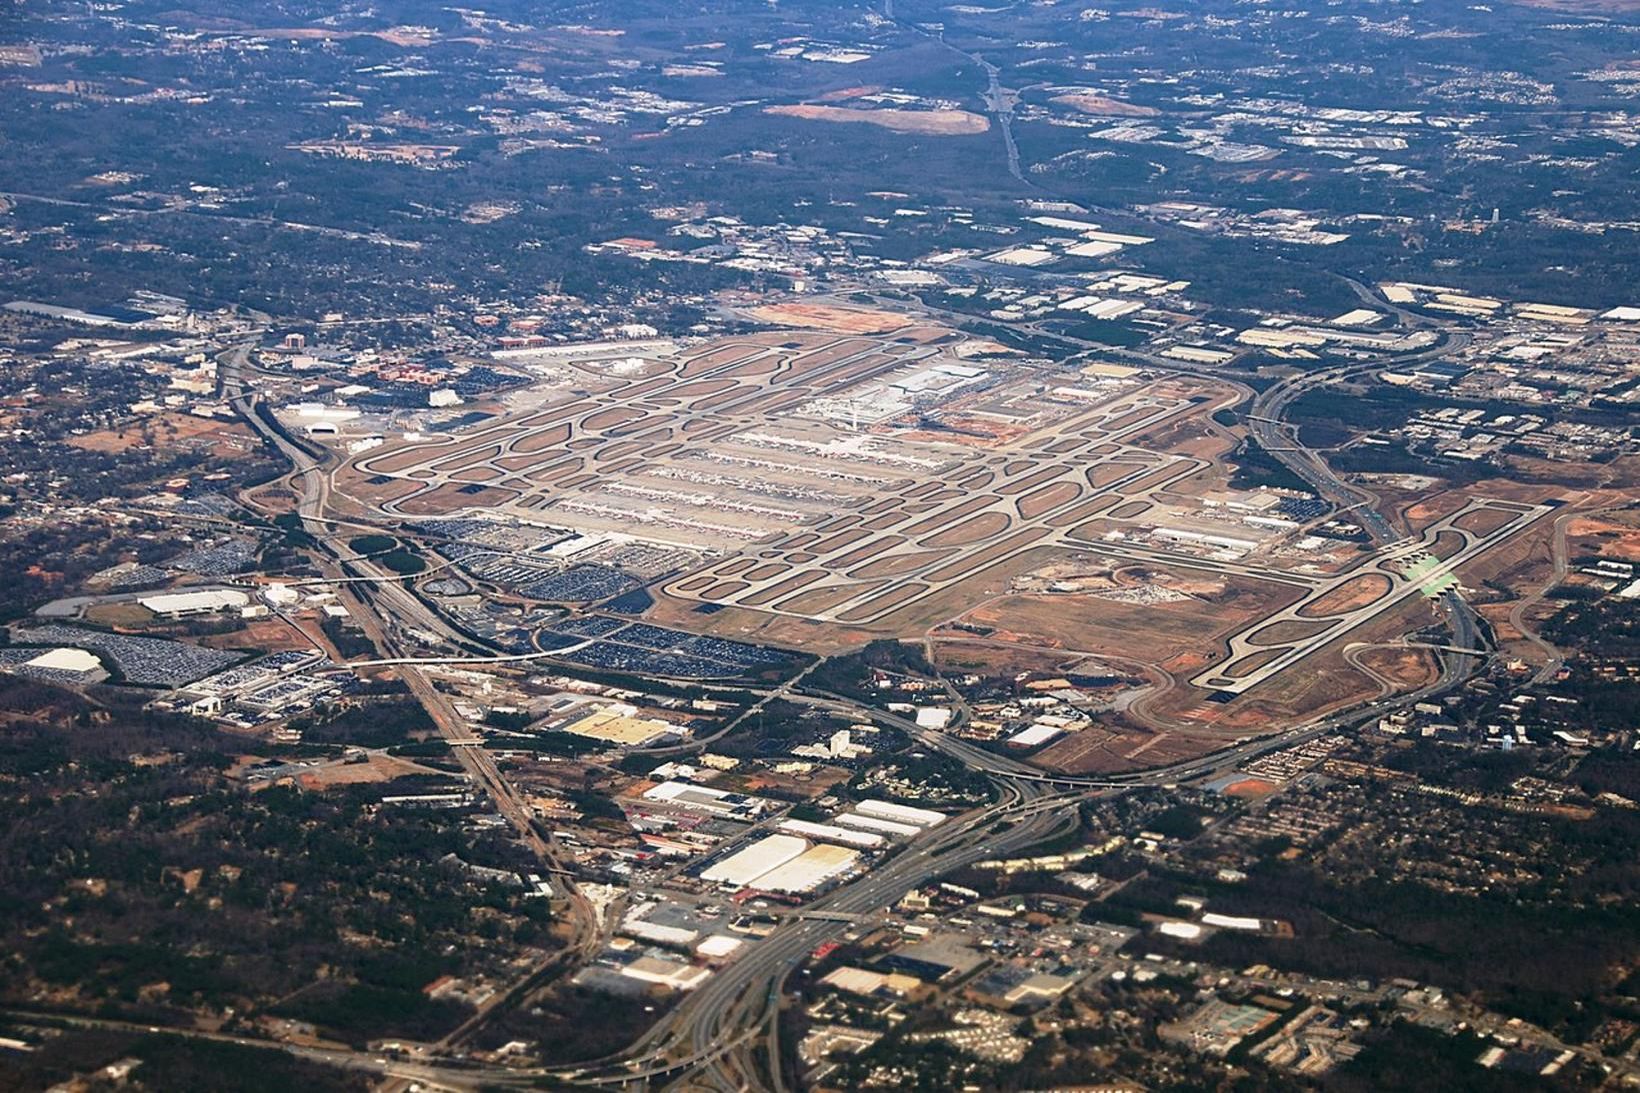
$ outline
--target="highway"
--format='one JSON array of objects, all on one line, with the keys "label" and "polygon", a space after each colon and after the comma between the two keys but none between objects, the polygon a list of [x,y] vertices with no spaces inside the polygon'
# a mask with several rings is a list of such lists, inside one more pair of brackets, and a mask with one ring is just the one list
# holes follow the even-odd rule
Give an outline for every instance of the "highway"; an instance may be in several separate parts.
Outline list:
[{"label": "highway", "polygon": [[[448,628],[401,584],[389,583],[371,586],[373,595],[367,599],[359,586],[339,582],[334,586],[338,599],[350,613],[425,710],[443,738],[453,744],[469,740],[473,730],[421,668],[425,658],[406,657],[400,648],[395,618],[438,633]],[[252,428],[294,465],[290,485],[296,493],[304,530],[329,551],[331,558],[316,551],[315,561],[328,577],[343,577],[347,566],[368,566],[368,562],[334,537],[323,517],[327,496],[327,479],[320,459],[273,427],[260,411],[259,398],[250,390],[244,374],[251,346],[243,344],[219,358],[219,381],[224,395]],[[597,916],[564,867],[561,850],[550,836],[545,836],[487,751],[481,748],[452,747],[452,753],[472,781],[482,786],[499,813],[509,822],[524,845],[565,892],[571,930],[564,951],[588,959],[602,941]],[[525,978],[527,982],[564,963],[561,951],[549,955]],[[508,990],[480,1010],[480,1018],[515,996]],[[464,1035],[483,1022],[475,1020],[457,1031]],[[386,602],[387,612],[381,613],[377,600]]]},{"label": "highway", "polygon": [[[1138,789],[1211,781],[1261,755],[1336,731],[1341,727],[1420,701],[1449,688],[1451,677],[1445,676],[1429,687],[1273,735],[1240,742],[1214,754],[1143,772],[1096,778],[1050,775],[946,733],[919,727],[913,721],[831,695],[793,694],[790,699],[901,729],[927,745],[991,776],[997,787],[997,802],[934,828],[867,875],[811,903],[804,910],[847,913],[868,921],[908,892],[972,862],[1040,845],[1068,829],[1081,803]],[[615,1062],[599,1068],[573,1068],[558,1075],[584,1085],[616,1085],[639,1078],[658,1085],[727,1091],[779,1088],[779,1076],[760,1069],[759,1058],[779,1060],[778,1013],[784,982],[806,953],[850,930],[850,922],[790,918],[765,939],[678,1004]]]},{"label": "highway", "polygon": [[1569,506],[1567,511],[1557,516],[1553,524],[1551,539],[1551,574],[1548,580],[1535,592],[1518,600],[1513,606],[1508,617],[1510,625],[1521,635],[1522,639],[1536,647],[1543,655],[1543,662],[1534,673],[1533,682],[1540,684],[1551,680],[1564,664],[1564,654],[1528,623],[1526,616],[1553,589],[1566,579],[1569,569],[1569,560],[1567,538],[1567,523],[1575,517],[1592,515]]},{"label": "highway", "polygon": [[892,0],[883,0],[883,17],[906,30],[934,41],[969,62],[978,65],[987,76],[987,85],[981,96],[987,111],[996,122],[1003,139],[1008,172],[1015,180],[1035,190],[1036,184],[1027,178],[1022,168],[1021,157],[1012,126],[1014,108],[1019,96],[1018,92],[1002,87],[1000,80],[1000,68],[978,55],[963,50],[946,40],[943,34],[896,15]]},{"label": "highway", "polygon": [[[763,1028],[773,1023],[778,1013],[781,982],[809,951],[851,929],[848,922],[803,918],[788,922],[681,1002],[636,1043],[625,1064],[603,1073],[577,1075],[585,1083],[622,1082],[636,1071],[658,1071],[649,1076],[686,1075],[691,1087],[730,1090],[773,1087],[774,1075],[755,1072],[748,1054],[755,1040],[738,1040],[716,1057],[679,1067],[670,1060],[698,1058],[717,1045],[726,1045],[750,1028]],[[1034,845],[1063,832],[1076,822],[1075,804],[1102,791],[1079,790],[1050,793],[1035,785],[1010,785],[1002,778],[999,803],[943,823],[861,878],[807,906],[815,910],[865,916],[890,907],[906,893],[935,876],[987,857]]]},{"label": "highway", "polygon": [[1383,545],[1400,537],[1387,519],[1374,508],[1376,498],[1369,492],[1343,481],[1317,453],[1301,444],[1296,427],[1285,422],[1285,414],[1292,403],[1307,392],[1384,370],[1392,364],[1398,368],[1438,358],[1466,345],[1470,336],[1461,332],[1447,333],[1439,344],[1426,350],[1396,357],[1393,361],[1354,362],[1288,377],[1257,394],[1245,416],[1253,440],[1340,510],[1347,510],[1374,542]]},{"label": "highway", "polygon": [[[682,1000],[616,1058],[577,1066],[516,1069],[475,1065],[449,1056],[408,1062],[378,1056],[248,1042],[378,1074],[393,1084],[413,1081],[444,1088],[526,1085],[548,1079],[595,1088],[633,1085],[730,1091],[782,1088],[778,1018],[786,981],[808,953],[894,905],[904,894],[974,861],[1028,849],[1071,829],[1084,802],[1140,789],[1202,783],[1269,751],[1299,743],[1449,689],[1470,674],[1480,657],[1448,652],[1440,678],[1426,688],[1268,736],[1243,740],[1212,755],[1142,772],[1093,778],[1050,774],[952,735],[835,695],[804,690],[805,673],[768,692],[742,718],[778,697],[895,727],[992,779],[996,800],[925,832],[861,876],[803,906],[802,911],[825,917],[790,917]],[[590,959],[605,940],[590,904],[565,874],[558,848],[538,827],[486,750],[458,747],[452,751],[541,863],[561,879],[570,912],[569,941],[445,1039],[439,1048],[447,1052],[465,1043],[495,1015],[526,1002],[565,971]],[[447,740],[465,741],[472,731],[422,669],[433,663],[475,658],[415,657],[403,650],[404,635],[416,629],[446,636],[448,628],[399,581],[337,583],[337,594],[419,701]],[[1282,414],[1304,391],[1384,366],[1356,363],[1285,380],[1255,397],[1249,425],[1256,440],[1336,506],[1349,509],[1380,545],[1398,538],[1371,494],[1345,483],[1291,434]],[[328,578],[340,580],[372,572],[370,562],[351,551],[326,518],[329,483],[323,457],[267,421],[243,374],[249,346],[225,355],[218,367],[224,394],[255,430],[290,460],[303,528],[332,555],[318,559]],[[1473,613],[1454,591],[1444,595],[1458,648],[1481,648]],[[1445,352],[1454,341],[1426,353],[1397,359],[1398,364]]]},{"label": "highway", "polygon": [[[1285,422],[1285,412],[1304,392],[1385,370],[1391,362],[1377,361],[1352,363],[1290,377],[1257,394],[1246,416],[1251,436],[1277,460],[1308,483],[1320,495],[1357,522],[1375,543],[1381,546],[1395,541],[1401,536],[1377,507],[1376,495],[1341,480],[1321,456],[1301,443],[1297,427]],[[1479,618],[1454,586],[1439,597],[1453,632],[1453,647],[1474,649],[1483,648]],[[1441,654],[1442,671],[1437,690],[1450,690],[1476,670],[1482,660],[1467,654]],[[1441,342],[1427,350],[1395,358],[1393,365],[1398,368],[1443,356],[1468,345],[1469,334],[1459,331],[1445,331]],[[1364,302],[1387,306],[1363,284],[1350,280],[1351,287]],[[1404,322],[1422,326],[1430,321],[1392,306],[1391,310]]]},{"label": "highway", "polygon": [[[887,711],[861,707],[835,696],[793,693],[787,697],[901,728],[921,742],[990,775],[997,786],[997,800],[927,831],[870,873],[803,906],[802,911],[842,916],[836,920],[788,916],[773,932],[683,1000],[617,1058],[588,1065],[512,1069],[445,1057],[410,1060],[370,1052],[311,1047],[195,1030],[167,1029],[170,1034],[264,1049],[379,1076],[393,1089],[414,1081],[429,1089],[467,1090],[534,1086],[545,1080],[594,1088],[641,1086],[733,1091],[783,1088],[778,1075],[766,1073],[762,1059],[780,1059],[777,1016],[785,982],[810,951],[896,903],[907,892],[974,861],[1031,848],[1067,830],[1082,803],[1142,788],[1204,783],[1261,755],[1441,693],[1459,676],[1450,673],[1424,689],[1264,737],[1242,741],[1216,753],[1161,768],[1098,779],[1048,775],[949,734],[926,729]],[[543,964],[445,1039],[447,1048],[466,1043],[487,1019],[525,1002],[563,970],[592,956],[600,941],[595,930],[546,958]],[[96,1018],[14,1013],[16,1017],[143,1033],[143,1027]]]},{"label": "highway", "polygon": [[[1423,528],[1418,539],[1407,539],[1378,551],[1361,566],[1345,571],[1346,583],[1368,574],[1385,583],[1385,591],[1358,607],[1324,611],[1319,606],[1332,590],[1321,591],[1261,618],[1253,627],[1231,636],[1227,663],[1202,669],[1190,682],[1205,689],[1241,694],[1328,646],[1339,637],[1395,609],[1398,605],[1420,594],[1434,596],[1443,583],[1451,586],[1437,597],[1450,612],[1462,617],[1467,610],[1457,592],[1455,571],[1497,545],[1521,533],[1554,510],[1547,505],[1526,505],[1477,499]],[[1311,626],[1311,632],[1297,639],[1263,640],[1259,634],[1281,624]],[[1484,534],[1468,530],[1461,522],[1475,513],[1504,516],[1504,521]],[[1455,646],[1471,649],[1473,618],[1465,622],[1454,619]],[[1435,551],[1441,541],[1456,537],[1461,546],[1439,558]],[[1266,658],[1255,667],[1242,669],[1235,666],[1254,656]]]}]

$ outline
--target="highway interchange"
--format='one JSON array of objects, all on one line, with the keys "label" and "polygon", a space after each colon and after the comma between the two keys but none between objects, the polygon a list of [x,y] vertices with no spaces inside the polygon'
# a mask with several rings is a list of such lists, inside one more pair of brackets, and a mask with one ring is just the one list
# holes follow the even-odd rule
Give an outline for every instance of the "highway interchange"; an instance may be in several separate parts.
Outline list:
[{"label": "highway interchange", "polygon": [[[373,513],[369,519],[402,519],[416,501],[456,488],[504,491],[482,504],[597,534],[611,530],[726,548],[661,583],[672,597],[833,624],[886,626],[981,575],[1013,572],[1051,547],[1151,569],[1193,571],[1265,582],[1265,595],[1291,598],[1227,635],[1230,655],[1188,678],[1205,695],[1241,695],[1397,608],[1471,560],[1522,531],[1549,509],[1478,498],[1409,539],[1398,540],[1366,490],[1342,481],[1284,425],[1282,415],[1306,390],[1359,377],[1373,366],[1359,362],[1294,376],[1258,393],[1213,376],[1221,402],[1203,406],[1175,362],[1128,352],[1167,375],[1142,385],[1129,376],[968,367],[928,343],[930,328],[913,328],[909,343],[869,336],[733,337],[682,350],[662,344],[643,357],[619,358],[597,345],[584,360],[555,348],[552,367],[598,376],[593,394],[566,392],[553,380],[543,401],[466,430],[375,448],[333,467],[304,469],[304,518],[326,518],[335,493]],[[1182,485],[1211,468],[1207,459],[1146,449],[1138,441],[1178,419],[1230,407],[1251,400],[1244,418],[1254,438],[1365,532],[1380,551],[1324,567],[1240,556],[1271,533],[1216,520]],[[953,430],[859,430],[860,406],[908,406],[903,389],[921,390],[928,380],[956,392],[941,414],[1009,422],[1002,434],[973,445]],[[435,634],[441,624],[404,588],[378,589]],[[1515,518],[1473,533],[1459,525],[1481,509],[1510,510]],[[1456,596],[1445,598],[1466,649],[1474,621]],[[1399,368],[1450,349],[1457,335],[1394,361]],[[1443,536],[1463,540],[1455,555],[1439,552]]]},{"label": "highway interchange", "polygon": [[[974,861],[1026,850],[1068,830],[1083,802],[1141,789],[1205,783],[1263,754],[1320,737],[1359,720],[1424,700],[1450,687],[1453,676],[1414,692],[1266,737],[1242,741],[1216,754],[1143,772],[1097,779],[1051,775],[881,710],[864,710],[834,696],[795,695],[798,700],[888,724],[988,775],[998,788],[996,800],[928,831],[869,874],[804,906],[746,953],[687,996],[617,1058],[595,1063],[553,1067],[511,1068],[476,1064],[460,1056],[413,1058],[387,1053],[299,1045],[231,1034],[167,1029],[171,1034],[284,1052],[299,1058],[377,1075],[387,1090],[415,1083],[426,1089],[466,1090],[547,1085],[595,1088],[633,1087],[731,1091],[784,1088],[783,1080],[766,1061],[780,1059],[777,1018],[786,980],[808,953],[897,902],[907,892]],[[450,1048],[465,1042],[488,1015],[525,997],[591,951],[573,946],[561,951],[447,1039]],[[17,1019],[137,1032],[154,1031],[119,1021],[12,1011]]]},{"label": "highway interchange", "polygon": [[[1268,736],[1244,740],[1212,755],[1138,773],[1097,778],[1056,776],[899,717],[804,687],[801,677],[765,693],[764,702],[776,696],[891,726],[987,775],[995,785],[996,800],[924,833],[871,872],[805,906],[673,1008],[617,1058],[575,1066],[520,1069],[474,1065],[460,1049],[493,1013],[517,1004],[595,952],[605,935],[584,896],[568,881],[571,944],[555,952],[437,1047],[449,1055],[420,1059],[291,1045],[217,1034],[178,1032],[275,1050],[379,1075],[388,1089],[416,1082],[427,1088],[462,1089],[543,1084],[736,1090],[782,1089],[778,1015],[787,980],[806,954],[897,902],[905,893],[974,860],[1026,849],[1065,831],[1083,802],[1139,789],[1204,783],[1257,757],[1449,690],[1483,661],[1473,616],[1456,589],[1440,593],[1455,629],[1455,650],[1441,653],[1442,676],[1428,686]],[[303,528],[331,553],[321,566],[352,613],[420,699],[446,738],[465,745],[470,731],[443,694],[402,650],[403,635],[415,630],[445,635],[459,647],[464,643],[401,583],[388,579],[347,547],[327,514],[329,482],[320,453],[285,433],[266,414],[245,373],[246,352],[238,351],[222,360],[224,393],[252,426],[292,461]],[[1274,454],[1337,506],[1348,509],[1377,542],[1390,542],[1395,535],[1368,495],[1342,482],[1286,432],[1279,418],[1305,379],[1272,387],[1254,402],[1253,432]],[[453,751],[544,866],[561,876],[566,873],[556,845],[536,826],[491,758],[481,747],[457,746]],[[1480,550],[1491,537],[1464,532],[1464,546],[1445,560],[1450,569]],[[1514,531],[1545,513],[1519,505],[1503,526]],[[1443,530],[1472,509],[1467,508],[1438,522]],[[1357,624],[1327,632],[1329,642]],[[119,1023],[74,1019],[105,1028]],[[1386,565],[1399,556],[1391,550],[1381,557]]]}]

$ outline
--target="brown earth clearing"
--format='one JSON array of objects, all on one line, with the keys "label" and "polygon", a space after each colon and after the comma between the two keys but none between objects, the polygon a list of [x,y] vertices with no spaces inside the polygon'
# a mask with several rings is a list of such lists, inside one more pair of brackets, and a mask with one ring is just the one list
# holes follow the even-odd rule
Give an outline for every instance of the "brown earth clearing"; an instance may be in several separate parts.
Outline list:
[{"label": "brown earth clearing", "polygon": [[915,111],[892,109],[866,109],[810,104],[769,106],[764,109],[766,114],[840,123],[860,123],[876,125],[896,132],[937,136],[975,135],[986,132],[990,126],[989,120],[980,115],[960,110]]},{"label": "brown earth clearing", "polygon": [[1150,117],[1159,115],[1160,111],[1154,108],[1130,103],[1103,95],[1090,93],[1071,93],[1052,97],[1051,101],[1090,114],[1109,117]]}]

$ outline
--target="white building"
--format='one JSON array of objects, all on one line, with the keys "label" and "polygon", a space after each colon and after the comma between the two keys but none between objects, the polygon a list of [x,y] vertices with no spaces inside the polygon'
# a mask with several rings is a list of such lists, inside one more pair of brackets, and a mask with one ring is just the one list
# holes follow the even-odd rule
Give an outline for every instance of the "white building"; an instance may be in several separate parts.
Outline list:
[{"label": "white building", "polygon": [[641,981],[660,985],[674,990],[685,991],[694,989],[711,976],[711,969],[646,955],[621,968],[620,974]]},{"label": "white building", "polygon": [[24,663],[22,667],[55,679],[76,682],[95,682],[106,675],[101,663],[97,656],[85,650],[69,647],[60,647],[43,652]]},{"label": "white building", "polygon": [[172,593],[165,593],[139,598],[137,603],[157,615],[173,618],[243,609],[250,603],[250,597],[245,592],[229,589],[209,590]]},{"label": "white building", "polygon": [[882,834],[864,830],[853,830],[840,826],[793,819],[788,819],[779,824],[780,831],[821,841],[828,841],[865,849],[874,849],[882,846],[886,840]]},{"label": "white building", "polygon": [[737,888],[744,887],[760,877],[796,859],[809,849],[809,845],[804,839],[791,835],[774,834],[768,836],[706,868],[700,875],[703,880]]},{"label": "white building", "polygon": [[806,893],[851,870],[860,859],[857,851],[839,846],[822,844],[810,847],[800,855],[757,877],[751,886],[765,891],[789,894]]},{"label": "white building", "polygon": [[891,802],[873,799],[868,799],[859,802],[855,807],[856,812],[864,815],[912,825],[921,828],[930,828],[942,822],[947,818],[945,814],[933,810],[897,804]]}]

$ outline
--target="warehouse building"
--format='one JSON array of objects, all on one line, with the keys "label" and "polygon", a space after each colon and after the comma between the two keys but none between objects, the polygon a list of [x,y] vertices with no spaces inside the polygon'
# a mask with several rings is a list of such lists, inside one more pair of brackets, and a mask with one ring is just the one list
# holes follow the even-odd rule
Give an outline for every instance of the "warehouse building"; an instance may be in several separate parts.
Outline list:
[{"label": "warehouse building", "polygon": [[822,984],[850,993],[867,997],[903,997],[923,986],[922,981],[914,977],[898,973],[886,974],[858,967],[844,966],[835,969],[820,980]]},{"label": "warehouse building", "polygon": [[620,975],[679,991],[693,990],[712,975],[711,969],[652,956],[644,956],[620,968]]},{"label": "warehouse building", "polygon": [[763,891],[785,894],[800,894],[810,892],[852,870],[861,858],[858,852],[844,847],[819,843],[779,866],[757,877],[751,886]]},{"label": "warehouse building", "polygon": [[624,747],[646,747],[664,739],[688,735],[682,727],[660,719],[640,717],[636,708],[629,705],[620,704],[590,710],[558,726],[560,730],[582,737]]},{"label": "warehouse building", "polygon": [[804,854],[809,846],[804,839],[791,835],[774,834],[766,837],[706,868],[701,874],[703,880],[736,888],[744,887],[760,877]]},{"label": "warehouse building", "polygon": [[176,618],[221,612],[231,610],[238,611],[249,605],[251,599],[245,592],[229,589],[209,590],[158,594],[139,598],[137,603],[158,616],[166,618]]},{"label": "warehouse building", "polygon": [[641,796],[650,802],[717,816],[726,819],[749,821],[766,812],[768,801],[744,794],[732,793],[681,781],[666,781],[646,790]]},{"label": "warehouse building", "polygon": [[780,831],[821,841],[838,843],[862,849],[874,849],[882,846],[885,841],[883,835],[863,830],[853,830],[840,826],[801,820],[785,820],[778,825]]},{"label": "warehouse building", "polygon": [[[14,670],[23,675],[49,682],[72,685],[100,682],[108,677],[98,657],[87,650],[69,647],[60,647],[43,651],[17,664]],[[16,651],[21,656],[28,656],[25,651]]]},{"label": "warehouse building", "polygon": [[837,825],[845,825],[852,828],[881,833],[899,838],[910,838],[920,833],[922,828],[912,825],[860,814],[855,812],[847,812],[833,817]]},{"label": "warehouse building", "polygon": [[923,829],[932,828],[947,819],[946,814],[933,810],[903,805],[876,799],[868,799],[856,803],[855,812],[863,815],[911,825]]}]

